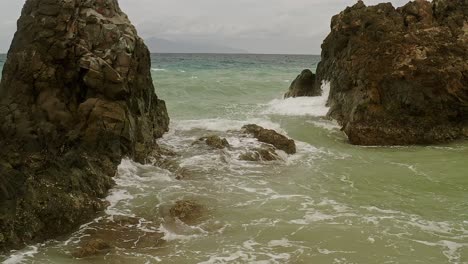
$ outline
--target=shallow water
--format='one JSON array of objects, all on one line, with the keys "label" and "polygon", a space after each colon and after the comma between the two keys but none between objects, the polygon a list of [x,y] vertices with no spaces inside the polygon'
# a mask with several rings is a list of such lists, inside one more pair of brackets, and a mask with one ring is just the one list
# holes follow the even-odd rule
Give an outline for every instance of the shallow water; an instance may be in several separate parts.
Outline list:
[{"label": "shallow water", "polygon": [[[319,58],[315,56],[245,55],[153,55],[152,71],[158,95],[166,100],[172,120],[171,130],[159,143],[179,153],[173,160],[186,170],[188,177],[183,180],[175,180],[176,175],[168,170],[123,160],[116,178],[117,185],[107,199],[112,206],[94,222],[84,226],[74,234],[60,240],[32,246],[4,258],[5,263],[269,263],[468,263],[468,142],[428,147],[361,147],[349,145],[335,123],[324,119],[326,97],[281,100],[289,84],[304,67],[315,68]],[[290,156],[278,153],[285,160],[273,162],[247,162],[237,159],[242,152],[261,143],[244,136],[238,130],[247,123],[254,123],[283,132],[297,141],[298,154]],[[139,219],[125,231],[133,245],[118,247],[107,255],[82,260],[72,259],[70,254],[82,240],[97,230],[108,228],[98,223],[120,215],[130,216]],[[205,216],[195,226],[167,219],[167,210],[178,199],[193,199],[206,206]],[[200,137],[212,134],[226,137],[233,147],[227,150],[212,150],[202,145],[191,144]],[[156,232],[163,232],[162,242],[150,236]]]}]

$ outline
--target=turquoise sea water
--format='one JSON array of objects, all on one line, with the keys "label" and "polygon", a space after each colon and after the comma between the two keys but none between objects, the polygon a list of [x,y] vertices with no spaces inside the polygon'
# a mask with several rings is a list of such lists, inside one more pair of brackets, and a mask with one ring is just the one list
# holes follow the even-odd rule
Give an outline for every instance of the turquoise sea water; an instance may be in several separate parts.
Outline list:
[{"label": "turquoise sea water", "polygon": [[[66,237],[40,245],[34,245],[4,257],[5,263],[259,263],[325,263],[468,263],[468,143],[463,141],[445,145],[404,147],[362,147],[349,145],[336,123],[325,119],[327,86],[323,97],[311,98],[281,99],[290,83],[303,68],[314,70],[320,58],[316,56],[257,55],[223,55],[153,54],[152,59],[152,73],[158,95],[166,101],[171,119],[171,130],[159,143],[179,153],[173,161],[186,170],[187,178],[177,181],[174,173],[155,167],[123,160],[116,178],[117,185],[107,199],[112,206],[94,222]],[[273,162],[244,162],[237,158],[244,152],[261,144],[255,140],[242,135],[238,130],[247,123],[254,123],[283,132],[297,141],[298,154],[290,156],[279,153],[284,160]],[[129,246],[116,248],[106,255],[80,260],[71,258],[70,254],[84,237],[109,232],[109,227],[98,223],[104,219],[112,219],[120,215],[135,217],[140,222],[130,225],[124,237],[108,236],[111,243],[123,238],[133,243]],[[167,211],[178,199],[193,199],[207,207],[201,222],[190,225],[168,218]],[[200,137],[213,134],[227,138],[232,147],[226,150],[214,150],[192,143]],[[138,243],[153,232],[163,232],[163,243]]]}]

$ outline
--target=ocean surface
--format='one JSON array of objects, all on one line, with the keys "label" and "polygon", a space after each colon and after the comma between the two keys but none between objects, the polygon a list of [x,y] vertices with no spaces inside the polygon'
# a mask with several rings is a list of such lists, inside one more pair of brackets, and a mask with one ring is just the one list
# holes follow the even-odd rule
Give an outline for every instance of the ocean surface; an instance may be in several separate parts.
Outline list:
[{"label": "ocean surface", "polygon": [[[404,147],[362,147],[350,145],[336,123],[325,119],[328,88],[324,85],[324,96],[315,98],[281,99],[292,80],[305,68],[315,69],[320,58],[316,56],[268,55],[199,55],[153,54],[152,59],[152,73],[158,96],[166,101],[171,119],[171,130],[158,142],[178,154],[172,161],[184,169],[186,177],[178,181],[175,174],[164,169],[123,160],[115,179],[117,184],[107,199],[111,205],[99,218],[66,237],[39,245],[33,245],[0,259],[8,263],[130,263],[135,264],[158,263],[255,263],[259,264],[280,263],[302,264],[389,263],[415,264],[468,263],[468,143],[463,141],[445,145]],[[296,140],[299,153],[289,156],[279,153],[283,160],[271,162],[242,162],[237,158],[249,148],[259,146],[259,142],[240,133],[240,128],[249,122],[277,130]],[[81,240],[96,233],[110,234],[108,240],[125,241],[107,255],[78,260],[70,256]],[[205,206],[203,218],[191,226],[167,217],[169,208],[179,199],[192,199]],[[226,150],[212,150],[200,144],[191,144],[206,135],[217,135],[227,138],[232,147]],[[120,219],[127,215],[138,220],[119,233],[101,221]],[[161,241],[151,237],[158,232],[164,233]],[[0,55],[0,66],[6,57]]]}]

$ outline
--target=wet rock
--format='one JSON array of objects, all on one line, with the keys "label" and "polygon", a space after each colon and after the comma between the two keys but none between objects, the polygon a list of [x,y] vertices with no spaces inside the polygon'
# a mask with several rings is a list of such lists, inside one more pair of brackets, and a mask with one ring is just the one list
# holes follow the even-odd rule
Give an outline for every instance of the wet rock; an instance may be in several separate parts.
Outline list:
[{"label": "wet rock", "polygon": [[177,218],[183,222],[188,223],[194,222],[195,221],[202,217],[204,209],[204,206],[201,205],[194,201],[190,200],[181,200],[176,202],[174,206],[169,210],[171,217]]},{"label": "wet rock", "polygon": [[242,126],[242,130],[247,133],[251,134],[261,142],[273,145],[275,147],[280,150],[284,151],[288,154],[296,154],[296,146],[294,140],[290,139],[285,136],[280,134],[273,130],[263,128],[263,127],[253,124]]},{"label": "wet rock", "polygon": [[147,221],[139,218],[126,216],[113,216],[108,219],[103,219],[93,224],[89,225],[87,229],[82,232],[81,239],[80,248],[72,253],[73,257],[81,258],[99,254],[108,253],[112,248],[125,249],[134,249],[153,248],[162,246],[166,242],[162,239],[164,234],[159,231],[160,224]]},{"label": "wet rock", "polygon": [[107,205],[102,199],[113,185],[113,178],[122,157],[129,157],[139,162],[146,162],[150,154],[157,148],[156,139],[162,136],[168,129],[169,120],[164,102],[155,95],[150,70],[150,53],[125,14],[120,10],[117,0],[60,1],[56,0],[27,0],[17,24],[18,28],[10,48],[0,84],[0,179],[0,232],[5,237],[0,242],[0,252],[68,233],[91,219]]},{"label": "wet rock", "polygon": [[320,96],[322,93],[320,85],[316,85],[316,76],[313,72],[306,68],[291,84],[288,92],[284,96],[284,98],[296,97],[313,96]]},{"label": "wet rock", "polygon": [[201,142],[205,142],[206,144],[207,145],[213,148],[219,149],[223,149],[229,147],[230,145],[228,141],[224,138],[219,137],[219,136],[214,135],[212,136],[204,137],[199,139],[198,141]]},{"label": "wet rock", "polygon": [[331,31],[322,46],[322,60],[318,66],[317,73],[318,82],[330,82],[329,116],[336,119],[341,124],[351,143],[361,145],[395,145],[428,144],[451,141],[463,137],[463,126],[468,119],[468,0],[435,0],[431,2],[418,0],[396,9],[389,2],[368,7],[361,1],[332,18]]},{"label": "wet rock", "polygon": [[89,241],[85,244],[79,249],[72,253],[72,256],[76,258],[84,258],[93,256],[106,254],[110,252],[113,247],[109,244],[103,240],[99,239],[94,239]]},{"label": "wet rock", "polygon": [[255,162],[264,161],[270,161],[281,160],[281,159],[276,153],[274,148],[257,148],[242,154],[239,158],[240,160],[249,161],[257,161]]}]

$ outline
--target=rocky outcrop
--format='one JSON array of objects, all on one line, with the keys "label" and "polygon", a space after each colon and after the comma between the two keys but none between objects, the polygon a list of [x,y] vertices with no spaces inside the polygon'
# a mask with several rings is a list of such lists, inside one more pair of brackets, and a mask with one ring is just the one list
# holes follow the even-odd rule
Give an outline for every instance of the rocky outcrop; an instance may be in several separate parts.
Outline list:
[{"label": "rocky outcrop", "polygon": [[331,108],[328,115],[338,120],[351,143],[362,145],[401,145],[445,142],[466,136],[468,119],[468,0],[437,0],[431,1],[417,0],[397,9],[388,3],[368,7],[361,1],[332,18],[331,32],[322,45],[322,60],[317,69],[318,82],[330,81],[331,87],[328,103]]},{"label": "rocky outcrop", "polygon": [[263,127],[253,124],[242,126],[242,130],[246,133],[253,135],[258,141],[272,145],[276,148],[285,152],[288,154],[296,154],[296,146],[294,140],[290,139],[285,136],[280,134],[273,130],[263,128]]},{"label": "rocky outcrop", "polygon": [[316,76],[310,69],[305,69],[291,84],[288,92],[284,96],[284,98],[296,97],[313,96],[321,96],[322,92],[320,85],[316,85]]},{"label": "rocky outcrop", "polygon": [[113,184],[112,178],[122,157],[126,156],[142,162],[157,148],[156,141],[168,128],[169,120],[164,102],[156,96],[150,73],[150,55],[147,48],[126,16],[120,9],[116,0],[27,0],[18,23],[18,29],[9,51],[0,85],[0,197],[0,250],[23,247],[27,243],[39,241],[69,232],[92,217],[107,205],[102,199]]}]

